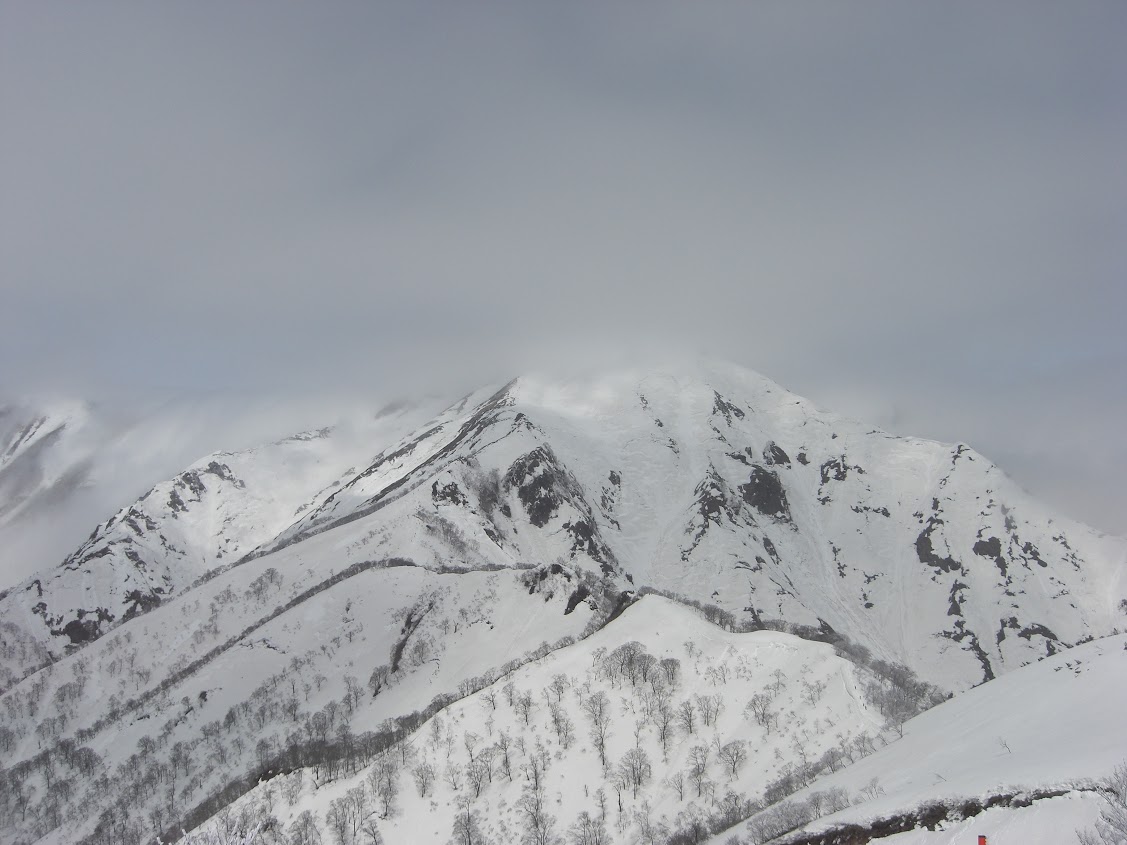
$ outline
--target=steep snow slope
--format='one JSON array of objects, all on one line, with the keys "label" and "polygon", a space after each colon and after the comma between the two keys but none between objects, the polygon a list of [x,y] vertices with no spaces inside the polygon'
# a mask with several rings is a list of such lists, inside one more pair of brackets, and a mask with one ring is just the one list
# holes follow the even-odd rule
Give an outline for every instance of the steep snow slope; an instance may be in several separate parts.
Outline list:
[{"label": "steep snow slope", "polygon": [[[90,409],[80,402],[56,402],[34,407],[24,404],[0,405],[0,542],[5,550],[5,569],[12,569],[21,576],[50,562],[37,556],[37,549],[51,544],[40,536],[53,529],[58,533],[59,512],[65,509],[89,478],[93,461],[88,444],[83,442],[83,433],[92,427]],[[79,535],[64,540],[66,544],[53,547],[60,559],[81,539]],[[34,558],[25,566],[24,557]],[[7,578],[9,572],[3,571],[0,577]],[[7,584],[0,581],[0,589]]]},{"label": "steep snow slope", "polygon": [[[539,644],[576,636],[617,608],[620,591],[652,586],[718,606],[740,627],[802,622],[832,639],[832,629],[957,691],[1124,624],[1124,541],[1051,516],[969,448],[895,437],[814,408],[766,379],[738,368],[704,365],[569,381],[527,377],[473,394],[424,423],[405,417],[380,422],[345,447],[334,432],[206,458],[115,515],[65,564],[0,597],[0,657],[13,687],[0,698],[0,812],[5,840],[128,842],[213,813],[263,774],[315,764],[323,777],[340,780],[343,750],[358,742],[368,756],[433,715],[434,708],[491,682]],[[798,704],[816,671],[801,679],[780,663],[788,685],[763,679],[743,662],[740,695],[771,687],[808,731],[777,746],[759,723],[726,709],[718,730],[765,748],[739,790],[750,796],[837,737]],[[857,696],[829,717],[849,735],[878,716]],[[616,703],[615,743],[630,735],[644,699]],[[679,695],[712,695],[716,665],[701,663]],[[670,603],[647,596],[638,607],[665,608],[670,635],[686,623]],[[496,804],[496,826],[516,824],[511,803]],[[544,699],[533,714],[542,730],[552,718]],[[630,610],[598,636],[629,628]],[[653,726],[639,730],[653,765]],[[724,807],[722,791],[696,810]]]},{"label": "steep snow slope", "polygon": [[[5,756],[0,805],[4,841],[73,842],[92,834],[101,814],[134,826],[132,836],[170,830],[197,805],[273,761],[308,755],[429,705],[436,696],[454,693],[541,645],[581,634],[594,615],[594,596],[573,601],[578,582],[574,573],[524,570],[435,573],[403,561],[361,560],[349,567],[325,566],[344,543],[359,547],[354,538],[324,535],[277,554],[236,567],[126,623],[117,630],[40,671],[0,698],[4,719],[0,737]],[[152,812],[161,820],[153,831]]]},{"label": "steep snow slope", "polygon": [[[547,841],[556,841],[584,812],[595,819],[604,814],[616,842],[641,842],[641,824],[670,833],[727,801],[738,807],[743,795],[759,796],[768,782],[803,759],[815,759],[840,742],[878,731],[883,719],[863,701],[864,672],[834,654],[831,647],[775,632],[729,634],[704,621],[697,611],[648,595],[595,635],[523,667],[432,717],[388,753],[396,765],[394,796],[385,802],[380,786],[371,787],[371,768],[318,789],[320,778],[314,771],[299,772],[264,784],[240,801],[232,811],[262,812],[269,794],[273,830],[297,830],[302,812],[311,811],[329,836],[334,803],[359,787],[365,790],[368,816],[388,842],[443,843],[450,841],[458,814],[469,811],[490,842],[522,842],[529,827],[527,801],[538,793],[545,808]],[[748,699],[766,689],[776,720],[760,725],[745,708]],[[603,695],[609,726],[601,753],[591,710]],[[686,704],[695,717],[691,727],[675,715],[663,731],[662,708],[679,715]],[[433,773],[432,783],[421,784],[421,773]],[[293,801],[278,797],[293,790]],[[644,653],[653,659],[644,669]]]},{"label": "steep snow slope", "polygon": [[378,405],[340,399],[240,397],[215,395],[185,401],[137,402],[86,402],[41,396],[0,405],[0,590],[11,587],[40,570],[56,565],[86,540],[92,528],[122,506],[203,456],[218,450],[237,451],[287,436],[294,432],[342,421],[345,428],[374,412]]},{"label": "steep snow slope", "polygon": [[[733,367],[709,365],[677,371],[622,373],[572,383],[520,378],[476,406],[466,405],[411,436],[309,512],[261,551],[278,548],[354,520],[370,525],[375,550],[382,555],[404,554],[438,565],[451,558],[475,565],[515,561],[575,560],[592,569],[720,605],[751,624],[772,619],[831,627],[948,688],[962,689],[1083,639],[1127,625],[1127,542],[1053,516],[970,447],[897,437],[819,410],[758,375]],[[437,538],[429,557],[419,549],[420,522]]]},{"label": "steep snow slope", "polygon": [[[993,795],[1032,794],[1039,790],[1066,791],[1090,786],[1127,759],[1127,733],[1124,729],[1123,702],[1127,700],[1127,636],[1120,635],[1092,642],[1010,673],[995,681],[965,693],[906,722],[903,737],[875,753],[791,796],[791,802],[803,802],[814,790],[845,789],[859,803],[808,825],[806,833],[851,824],[863,826],[938,802],[956,808],[973,799],[983,803]],[[1096,802],[1075,794],[1066,800],[1016,809],[1001,808],[990,817],[967,824],[950,822],[946,831],[907,834],[882,841],[932,843],[955,841],[951,836],[964,832],[987,833],[993,829],[1019,830],[1035,822],[1043,825],[1035,841],[1070,841],[1075,828],[1092,824]],[[716,844],[726,842],[730,833],[716,837]],[[868,787],[876,779],[876,789]]]},{"label": "steep snow slope", "polygon": [[43,458],[62,437],[67,428],[82,428],[89,416],[88,409],[79,403],[64,403],[38,412],[15,405],[0,407],[0,524],[8,524],[20,513],[52,499],[66,495],[68,487],[81,482],[84,473],[81,461],[52,465]]},{"label": "steep snow slope", "polygon": [[173,478],[160,484],[98,526],[86,541],[59,566],[47,570],[0,595],[0,615],[3,619],[4,641],[0,656],[0,691],[32,669],[100,636],[126,619],[158,605],[216,567],[227,564],[285,528],[322,489],[332,490],[370,460],[380,445],[417,426],[433,412],[433,406],[401,406],[381,415],[363,413],[337,426],[304,433],[244,451],[216,453],[203,458]]}]

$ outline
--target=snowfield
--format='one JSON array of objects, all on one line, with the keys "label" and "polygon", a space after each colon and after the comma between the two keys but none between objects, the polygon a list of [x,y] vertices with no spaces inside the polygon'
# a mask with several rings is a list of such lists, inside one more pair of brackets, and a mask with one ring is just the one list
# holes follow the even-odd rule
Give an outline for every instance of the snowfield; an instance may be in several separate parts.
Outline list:
[{"label": "snowfield", "polygon": [[[408,761],[399,765],[395,795],[385,813],[378,794],[367,799],[380,816],[379,827],[388,842],[446,843],[462,806],[471,806],[485,835],[497,842],[518,842],[525,834],[521,802],[534,778],[542,776],[546,806],[556,833],[562,833],[584,812],[596,817],[605,812],[618,841],[634,841],[637,813],[645,812],[653,825],[669,831],[716,806],[728,794],[760,794],[767,783],[800,758],[818,759],[832,746],[879,733],[884,719],[865,703],[856,666],[834,655],[832,647],[776,632],[728,633],[705,621],[698,612],[657,596],[648,595],[595,635],[531,663],[440,712],[403,741],[390,755]],[[289,829],[305,810],[322,819],[349,790],[369,788],[370,768],[317,790],[315,773],[299,772],[260,786],[233,808],[260,807],[271,791],[276,824]],[[630,643],[655,658],[650,677],[613,675],[605,663]],[[599,752],[588,702],[604,695],[610,723],[603,753]],[[768,689],[772,722],[761,726],[745,708],[753,696]],[[275,796],[296,780],[303,784],[294,802],[287,804]],[[435,778],[422,795],[415,772],[432,768]],[[624,780],[620,767],[633,753],[640,768]],[[663,743],[660,709],[664,704],[673,711]],[[663,658],[675,660],[671,676],[658,664]],[[685,703],[692,709],[692,723],[682,717]],[[474,772],[484,759],[490,772]],[[702,754],[700,768],[694,768],[694,754]]]},{"label": "snowfield", "polygon": [[[1125,757],[1123,628],[1127,628],[1127,542],[1051,514],[970,447],[894,436],[820,409],[757,374],[726,365],[706,364],[561,381],[532,376],[482,389],[443,409],[410,407],[200,460],[115,512],[68,558],[0,595],[0,840],[16,843],[140,845],[190,827],[230,835],[257,824],[261,843],[364,845],[379,833],[389,842],[553,841],[549,834],[584,843],[725,842],[764,833],[811,836],[831,825],[878,826],[947,803],[940,829],[896,836],[960,836],[969,802],[996,803],[968,821],[1021,831],[1036,817],[1060,835],[1095,818],[1091,785]],[[13,434],[10,467],[46,441],[34,427]],[[49,479],[30,473],[19,490],[48,489]]]},{"label": "snowfield", "polygon": [[[1127,759],[1127,724],[1124,719],[1124,704],[1127,700],[1127,636],[1121,635],[1088,643],[961,694],[905,723],[903,735],[877,752],[793,795],[790,801],[803,801],[812,791],[840,788],[865,800],[813,823],[810,831],[853,823],[862,825],[937,801],[954,807],[968,799],[984,800],[992,796],[1088,788]],[[1099,801],[1089,794],[1035,802],[1031,807],[1016,810],[992,809],[988,818],[1001,829],[1055,821],[1031,841],[1069,841],[1074,828],[1092,824]],[[922,833],[904,836],[907,842],[956,841],[938,836],[929,839]],[[963,822],[952,831],[970,829]]]}]

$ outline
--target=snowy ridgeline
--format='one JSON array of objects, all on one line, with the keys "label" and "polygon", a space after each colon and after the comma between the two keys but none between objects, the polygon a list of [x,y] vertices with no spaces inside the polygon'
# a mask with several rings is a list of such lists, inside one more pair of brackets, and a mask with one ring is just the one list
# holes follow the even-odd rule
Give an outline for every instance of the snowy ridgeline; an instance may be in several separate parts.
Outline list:
[{"label": "snowy ridgeline", "polygon": [[777,620],[814,626],[824,624],[946,689],[958,691],[1127,623],[1127,595],[1119,575],[1127,544],[1050,513],[969,447],[894,436],[822,410],[754,373],[721,365],[663,371],[614,373],[572,382],[520,377],[501,389],[485,388],[433,416],[404,411],[345,430],[330,429],[241,452],[210,455],[112,515],[65,562],[0,594],[0,691],[15,688],[41,670],[252,556],[277,554],[334,532],[341,540],[323,555],[322,566],[339,571],[363,559],[407,558],[429,569],[508,567],[561,561],[615,579],[619,589],[653,587],[719,605],[748,624]]},{"label": "snowy ridgeline", "polygon": [[[1091,652],[1127,620],[1120,571],[1125,542],[1050,515],[969,448],[895,437],[817,409],[759,376],[724,367],[689,373],[622,374],[566,385],[526,379],[471,395],[420,425],[386,418],[374,425],[385,434],[405,426],[374,459],[350,460],[369,441],[320,432],[242,453],[207,457],[105,522],[66,564],[0,596],[0,839],[16,843],[136,845],[214,820],[226,831],[256,819],[261,842],[364,842],[366,824],[393,842],[448,841],[456,823],[500,842],[573,833],[582,841],[698,841],[709,835],[762,837],[810,823],[880,824],[888,834],[937,799],[925,821],[971,813],[980,795],[993,813],[1029,814],[1024,788],[1053,792],[1107,772],[1123,756],[1121,724],[1093,710],[1098,700],[1123,700],[1121,663]],[[840,649],[771,632],[727,634],[684,605],[651,594],[619,616],[627,596],[656,591],[697,602],[730,629],[775,628],[834,643]],[[955,692],[1000,677],[928,713],[940,727],[915,740],[926,720],[903,721],[938,699],[912,672]],[[1039,761],[1025,758],[1038,733],[1064,733],[1073,721],[1086,729]],[[1043,699],[1053,709],[1030,719],[1029,737],[996,728]],[[1060,806],[1088,807],[1083,795],[1037,800],[1040,814]],[[950,752],[981,778],[933,763]],[[1088,654],[1075,684],[1065,662]],[[1110,672],[1107,690],[1089,677]]]},{"label": "snowy ridgeline", "polygon": [[36,682],[4,695],[0,743],[5,759],[0,796],[5,841],[44,841],[144,842],[207,810],[209,799],[236,796],[265,769],[320,760],[386,720],[407,717],[460,690],[479,688],[497,668],[522,659],[542,642],[578,637],[596,616],[588,599],[565,614],[576,577],[563,572],[543,578],[524,570],[442,574],[392,561],[353,567],[326,577],[315,564],[322,551],[313,543],[288,553],[286,576],[264,559],[239,568],[236,581],[210,582],[182,599],[165,605],[36,676]]},{"label": "snowy ridgeline", "polygon": [[[1095,820],[1100,799],[1082,790],[1127,754],[1118,706],[1127,698],[1127,637],[1099,641],[1025,669],[940,705],[897,729],[878,712],[873,675],[835,655],[831,647],[775,633],[730,634],[707,624],[693,611],[657,597],[647,597],[590,639],[553,653],[443,710],[365,765],[328,772],[325,767],[304,768],[262,783],[204,828],[233,832],[253,827],[289,842],[387,843],[518,842],[636,843],[697,842],[720,830],[714,841],[764,841],[822,815],[812,828],[870,824],[938,802],[946,807],[951,831],[991,797],[1065,793],[1020,809],[992,808],[977,821],[992,829],[1022,829],[1032,816],[1064,835]],[[907,842],[956,841],[924,837]],[[1007,718],[1020,707],[1022,720]]]},{"label": "snowy ridgeline", "polygon": [[300,770],[263,784],[223,813],[220,823],[234,825],[245,810],[268,813],[267,827],[312,842],[314,827],[347,843],[371,841],[364,829],[379,830],[388,842],[447,842],[457,827],[480,829],[492,842],[520,842],[531,825],[545,835],[563,833],[572,825],[605,825],[616,841],[631,841],[641,832],[671,831],[726,812],[734,820],[746,815],[769,783],[781,795],[813,779],[815,769],[841,766],[875,750],[885,719],[865,699],[864,686],[874,680],[827,646],[772,631],[734,635],[709,624],[697,612],[660,597],[647,596],[594,636],[536,661],[438,713],[368,765],[327,782],[325,767]]}]

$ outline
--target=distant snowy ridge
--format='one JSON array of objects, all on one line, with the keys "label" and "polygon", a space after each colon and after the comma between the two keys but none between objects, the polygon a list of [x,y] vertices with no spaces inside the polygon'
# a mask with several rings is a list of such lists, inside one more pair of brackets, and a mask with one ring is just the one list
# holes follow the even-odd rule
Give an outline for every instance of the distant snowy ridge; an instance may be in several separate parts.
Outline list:
[{"label": "distant snowy ridge", "polygon": [[6,670],[15,679],[40,660],[99,636],[122,619],[168,597],[209,569],[245,554],[263,555],[350,524],[362,524],[369,551],[379,557],[405,557],[429,566],[477,567],[566,560],[618,579],[623,587],[649,585],[719,605],[746,621],[778,619],[834,629],[949,689],[964,688],[1077,642],[1127,626],[1127,542],[1051,514],[970,447],[894,436],[819,409],[759,375],[729,365],[707,364],[565,381],[528,377],[472,394],[388,447],[372,462],[336,479],[315,471],[317,442],[295,441],[205,459],[113,517],[60,569],[27,583],[3,600],[31,657]]},{"label": "distant snowy ridge", "polygon": [[428,406],[402,406],[377,418],[361,416],[342,429],[325,428],[301,433],[245,451],[209,454],[167,481],[161,482],[95,528],[87,540],[58,566],[47,569],[0,594],[0,606],[7,648],[0,652],[0,691],[42,665],[101,636],[123,622],[158,605],[217,568],[232,564],[256,545],[273,537],[298,517],[309,500],[334,489],[385,442],[414,427],[432,413]]},{"label": "distant snowy ridge", "polygon": [[[260,551],[266,551],[354,521],[371,522],[381,551],[439,563],[451,557],[471,566],[493,561],[574,559],[636,585],[648,584],[720,605],[742,617],[828,625],[949,688],[962,688],[1084,639],[1127,625],[1127,542],[1051,514],[969,447],[894,436],[822,411],[765,379],[737,368],[712,365],[701,370],[624,373],[569,384],[525,378],[413,435],[336,491]],[[456,531],[455,545],[418,541],[419,519],[431,534]]]},{"label": "distant snowy ridge", "polygon": [[[637,841],[638,811],[671,828],[742,818],[759,798],[776,797],[846,757],[877,752],[906,712],[893,690],[925,690],[903,666],[956,695],[988,679],[974,694],[1064,659],[1124,626],[1124,541],[1050,514],[969,448],[894,436],[815,408],[764,378],[734,367],[708,364],[565,380],[529,376],[478,391],[440,412],[391,413],[350,434],[334,429],[198,460],[104,522],[68,561],[0,595],[0,754],[0,835],[7,841],[132,845],[214,816],[250,790],[254,813],[270,800],[255,784],[282,771],[312,770],[326,790],[313,793],[309,774],[283,782],[326,830],[326,815],[381,753],[430,721],[488,738],[516,718],[530,731],[515,763],[533,777],[544,745],[567,812],[592,812],[578,794],[595,754],[610,777],[633,765],[614,841]],[[427,753],[456,767],[437,808],[419,804],[436,841],[446,841],[459,810],[486,794],[467,782],[469,764],[441,745]],[[599,689],[609,696],[615,715],[608,758],[591,743],[583,700]],[[689,708],[713,732],[698,743],[695,721],[680,728],[678,745],[661,747],[660,702]],[[492,790],[487,819],[508,842],[524,792],[510,785]],[[489,694],[517,681],[532,700],[494,716]],[[681,660],[682,685],[647,674],[665,658]],[[1023,694],[1053,699],[1065,676],[1056,671]],[[650,592],[694,601],[733,630],[708,625],[696,611]],[[692,764],[706,781],[656,784]],[[889,813],[913,809],[908,793]],[[686,793],[674,810],[668,790]]]}]

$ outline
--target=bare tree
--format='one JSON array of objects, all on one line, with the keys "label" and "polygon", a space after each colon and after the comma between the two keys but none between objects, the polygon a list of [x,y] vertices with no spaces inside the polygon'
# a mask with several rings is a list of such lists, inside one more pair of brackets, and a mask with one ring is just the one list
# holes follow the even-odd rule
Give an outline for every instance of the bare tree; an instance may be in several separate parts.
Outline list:
[{"label": "bare tree", "polygon": [[320,833],[313,814],[310,810],[305,810],[298,816],[290,826],[288,840],[291,845],[321,845],[322,841]]},{"label": "bare tree", "polygon": [[626,753],[619,765],[619,770],[626,782],[632,788],[633,798],[637,797],[638,789],[650,780],[652,773],[652,767],[648,757],[644,751],[636,747]]},{"label": "bare tree", "polygon": [[706,745],[697,745],[690,748],[689,761],[689,777],[696,788],[698,797],[702,796],[707,778],[709,751]]},{"label": "bare tree", "polygon": [[491,773],[491,766],[485,761],[479,758],[470,762],[465,768],[465,773],[467,782],[472,790],[475,798],[479,797]]},{"label": "bare tree", "polygon": [[502,731],[498,736],[496,745],[497,753],[500,759],[500,767],[507,780],[512,781],[512,766],[509,751],[511,744],[511,740],[509,736],[506,732]]},{"label": "bare tree", "polygon": [[676,712],[667,700],[659,703],[654,711],[653,720],[658,732],[658,737],[662,746],[663,754],[668,751],[668,744],[673,735]]},{"label": "bare tree", "polygon": [[718,717],[722,707],[722,698],[719,694],[705,695],[697,694],[695,698],[698,711],[705,726],[712,726]]},{"label": "bare tree", "polygon": [[667,657],[659,660],[659,667],[664,674],[666,680],[670,687],[675,686],[680,678],[680,662],[677,658]]},{"label": "bare tree", "polygon": [[368,779],[373,792],[381,803],[381,814],[385,819],[391,814],[398,791],[399,762],[395,753],[393,749],[381,753],[368,773]]},{"label": "bare tree", "polygon": [[1127,761],[1116,767],[1112,774],[1098,782],[1097,789],[1105,801],[1095,828],[1076,832],[1081,845],[1118,845],[1127,840]]},{"label": "bare tree", "polygon": [[748,754],[745,742],[741,740],[733,740],[720,747],[719,751],[719,756],[728,768],[730,777],[734,780],[738,773],[739,769],[743,766],[747,759]]},{"label": "bare tree", "polygon": [[515,706],[518,713],[524,721],[526,726],[530,724],[531,713],[534,705],[532,694],[526,691],[519,694],[515,700]]},{"label": "bare tree", "polygon": [[665,780],[666,785],[677,792],[679,801],[684,799],[684,792],[685,780],[683,771],[677,770],[669,775]]},{"label": "bare tree", "polygon": [[607,765],[606,752],[606,745],[609,735],[610,717],[610,704],[606,693],[600,690],[587,698],[584,703],[584,709],[592,722],[591,738],[599,754],[601,764],[605,770]]},{"label": "bare tree", "polygon": [[563,695],[570,686],[570,682],[568,678],[565,674],[560,673],[553,676],[549,689],[555,694],[557,703],[561,701]]},{"label": "bare tree", "polygon": [[446,782],[452,791],[456,792],[460,790],[461,780],[461,772],[459,768],[451,762],[447,766],[444,772],[444,777]]},{"label": "bare tree", "polygon": [[659,821],[654,820],[652,809],[648,801],[643,801],[641,806],[634,814],[634,819],[638,826],[642,841],[650,845],[659,845],[666,842],[669,832],[668,828]]},{"label": "bare tree", "polygon": [[751,713],[756,723],[765,728],[766,732],[770,733],[771,727],[776,723],[777,714],[771,707],[773,698],[765,693],[758,693],[751,698],[745,709]]},{"label": "bare tree", "polygon": [[481,828],[479,813],[471,810],[468,804],[460,801],[453,825],[452,834],[452,842],[456,845],[483,845],[486,840]]},{"label": "bare tree", "polygon": [[481,741],[481,736],[473,732],[466,732],[463,736],[463,743],[470,761],[473,762],[474,758],[474,750]]},{"label": "bare tree", "polygon": [[526,787],[516,805],[525,827],[525,841],[532,845],[550,845],[553,840],[552,830],[556,820],[547,812],[545,792],[542,783]]},{"label": "bare tree", "polygon": [[691,735],[695,726],[696,716],[696,709],[691,701],[683,701],[677,708],[676,712],[677,722],[684,732]]},{"label": "bare tree", "polygon": [[592,817],[588,812],[583,811],[568,831],[573,845],[609,845],[609,838],[603,819]]},{"label": "bare tree", "polygon": [[564,749],[568,749],[574,737],[574,724],[568,716],[562,706],[557,702],[553,702],[550,706],[550,714],[553,727],[557,735],[557,740]]},{"label": "bare tree", "polygon": [[365,820],[360,829],[360,839],[364,845],[384,845],[384,841],[382,836],[374,819],[369,818]]},{"label": "bare tree", "polygon": [[416,765],[412,772],[420,798],[426,798],[435,778],[435,770],[433,766],[430,762],[423,760]]}]

